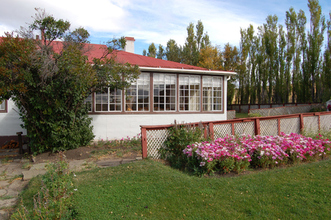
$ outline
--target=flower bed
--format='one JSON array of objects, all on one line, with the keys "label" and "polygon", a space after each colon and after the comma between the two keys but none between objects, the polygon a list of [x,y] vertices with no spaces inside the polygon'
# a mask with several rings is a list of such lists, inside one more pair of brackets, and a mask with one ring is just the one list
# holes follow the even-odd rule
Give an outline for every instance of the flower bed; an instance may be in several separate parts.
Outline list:
[{"label": "flower bed", "polygon": [[317,136],[316,139],[293,133],[288,135],[283,133],[278,136],[256,136],[244,135],[239,138],[232,136],[217,139],[213,142],[209,142],[195,143],[186,147],[183,151],[191,162],[190,164],[194,166],[198,163],[200,168],[200,173],[208,173],[218,171],[225,173],[233,171],[238,173],[246,169],[250,166],[254,168],[259,167],[265,168],[311,160],[322,158],[331,151],[330,147],[331,143],[328,139],[321,139],[321,135]]}]

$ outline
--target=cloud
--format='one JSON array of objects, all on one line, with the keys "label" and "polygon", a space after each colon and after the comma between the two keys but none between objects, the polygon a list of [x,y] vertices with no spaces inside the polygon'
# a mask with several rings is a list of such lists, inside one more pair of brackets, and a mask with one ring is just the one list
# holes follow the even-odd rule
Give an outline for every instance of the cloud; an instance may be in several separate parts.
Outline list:
[{"label": "cloud", "polygon": [[[6,31],[12,31],[27,23],[33,22],[31,16],[35,15],[34,7],[42,8],[55,17],[70,21],[73,29],[81,26],[85,28],[91,33],[91,37],[98,43],[113,37],[127,36],[131,36],[145,43],[152,43],[165,45],[169,39],[174,39],[178,44],[184,45],[187,34],[186,29],[190,22],[196,24],[199,19],[203,22],[205,29],[208,33],[213,44],[222,46],[228,42],[233,45],[238,45],[240,40],[240,28],[247,28],[251,23],[256,28],[264,22],[268,14],[276,14],[281,17],[280,22],[282,21],[286,11],[291,6],[292,2],[275,0],[261,1],[253,0],[249,1],[245,0],[234,0],[232,1],[224,0],[137,0],[39,0],[9,0],[2,3],[0,10],[0,36]],[[302,6],[307,4],[301,2],[294,6],[295,10],[304,9]]]}]

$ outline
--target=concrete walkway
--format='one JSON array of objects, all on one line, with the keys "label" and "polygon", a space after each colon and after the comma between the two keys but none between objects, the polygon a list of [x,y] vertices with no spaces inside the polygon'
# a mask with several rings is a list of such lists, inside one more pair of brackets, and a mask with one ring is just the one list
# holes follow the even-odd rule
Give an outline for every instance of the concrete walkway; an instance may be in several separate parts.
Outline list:
[{"label": "concrete walkway", "polygon": [[[16,159],[7,161],[2,159],[0,166],[0,220],[4,220],[9,219],[9,216],[12,212],[19,199],[19,194],[28,184],[30,179],[38,175],[42,175],[46,173],[45,167],[47,163],[34,163],[29,160],[25,159]],[[118,166],[118,165],[133,162],[141,159],[141,157],[137,157],[136,159],[124,159],[120,158],[114,159],[103,159],[95,161],[90,159],[80,160],[68,160],[69,164],[69,169],[72,171],[80,171],[93,168],[100,167],[100,168]]]}]

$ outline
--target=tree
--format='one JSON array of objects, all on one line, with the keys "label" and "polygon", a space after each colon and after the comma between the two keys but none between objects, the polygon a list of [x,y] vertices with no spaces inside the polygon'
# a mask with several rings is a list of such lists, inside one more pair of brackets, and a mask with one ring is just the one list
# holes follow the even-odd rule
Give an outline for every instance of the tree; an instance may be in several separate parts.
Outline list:
[{"label": "tree", "polygon": [[194,31],[194,24],[192,23],[191,22],[187,28],[187,33],[188,35],[186,39],[185,45],[183,46],[182,55],[182,62],[186,64],[197,66],[199,62],[200,50],[210,45],[209,37],[207,33],[203,33],[204,29],[204,27],[201,21],[199,20],[197,25],[196,26],[196,31]]},{"label": "tree", "polygon": [[199,57],[200,57],[199,61],[198,66],[205,68],[214,70],[218,70],[222,69],[221,63],[221,59],[220,54],[217,48],[217,47],[208,46],[202,49],[201,49]]},{"label": "tree", "polygon": [[159,43],[159,48],[157,52],[157,58],[159,59],[163,59],[163,58],[165,55],[164,49],[162,45],[160,44]]},{"label": "tree", "polygon": [[318,0],[309,0],[308,3],[309,10],[311,14],[310,23],[310,30],[308,33],[308,50],[307,57],[308,65],[307,67],[310,74],[309,79],[310,83],[308,88],[311,93],[311,101],[316,102],[320,101],[319,99],[319,95],[317,91],[321,91],[320,78],[320,73],[322,68],[321,63],[321,49],[323,44],[325,27],[325,18],[326,17],[322,16],[321,7],[319,4]]},{"label": "tree", "polygon": [[148,52],[147,55],[148,57],[152,57],[155,58],[157,53],[157,51],[156,47],[154,43],[151,43],[148,48]]},{"label": "tree", "polygon": [[167,60],[177,62],[181,62],[181,49],[177,44],[175,40],[171,39],[167,42],[166,52],[165,50],[165,55]]},{"label": "tree", "polygon": [[[12,98],[17,106],[23,123],[23,127],[27,129],[31,148],[36,153],[47,151],[57,151],[70,149],[86,145],[93,139],[91,120],[87,114],[87,108],[83,101],[93,92],[98,91],[105,86],[123,89],[139,76],[138,67],[127,64],[123,65],[115,62],[114,57],[107,56],[116,46],[123,45],[123,38],[109,42],[114,48],[108,48],[103,57],[94,61],[94,65],[90,65],[84,53],[88,50],[87,39],[89,35],[83,27],[69,33],[70,22],[61,20],[56,20],[53,16],[46,14],[44,10],[38,9],[34,21],[27,29],[21,29],[18,36],[7,33],[0,43],[0,100]],[[41,40],[31,38],[33,31],[40,31],[42,36]],[[53,48],[54,45],[62,45],[62,49],[56,52]],[[58,39],[63,41],[54,42]]]},{"label": "tree", "polygon": [[321,81],[324,83],[323,88],[323,94],[322,98],[324,102],[329,100],[330,98],[331,100],[331,13],[329,13],[329,19],[327,22],[327,44],[326,48],[324,52],[323,74],[321,77]]}]

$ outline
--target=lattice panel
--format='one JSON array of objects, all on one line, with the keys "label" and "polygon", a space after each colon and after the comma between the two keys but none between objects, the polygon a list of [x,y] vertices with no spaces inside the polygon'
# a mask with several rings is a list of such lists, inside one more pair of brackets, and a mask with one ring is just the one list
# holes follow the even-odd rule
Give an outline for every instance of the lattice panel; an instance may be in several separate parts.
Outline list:
[{"label": "lattice panel", "polygon": [[147,139],[147,156],[152,158],[155,159],[159,159],[160,157],[158,150],[162,147],[168,136],[168,134],[169,134],[167,129],[163,129],[165,130],[148,130],[146,131]]},{"label": "lattice panel", "polygon": [[246,134],[254,136],[253,135],[255,134],[254,123],[253,121],[249,121],[251,122],[247,122],[235,123],[234,125],[235,135],[239,135]]},{"label": "lattice panel", "polygon": [[330,130],[331,128],[331,115],[321,115],[320,118],[321,127],[320,125],[321,130]]},{"label": "lattice panel", "polygon": [[285,119],[280,119],[280,131],[285,133],[286,134],[295,133],[299,134],[300,132],[300,118],[283,118]]},{"label": "lattice panel", "polygon": [[305,117],[303,118],[304,122],[304,130],[307,132],[317,132],[318,130],[318,116],[311,116],[309,117]]},{"label": "lattice panel", "polygon": [[260,123],[260,132],[262,136],[271,135],[275,136],[278,135],[278,121],[277,119],[274,119],[270,120],[261,120]]},{"label": "lattice panel", "polygon": [[236,111],[234,110],[230,110],[232,111],[227,111],[227,120],[234,119],[236,116]]},{"label": "lattice panel", "polygon": [[214,131],[214,139],[220,138],[224,138],[227,135],[232,135],[232,125],[230,124],[216,124],[215,126],[215,123],[213,127]]},{"label": "lattice panel", "polygon": [[292,106],[285,107],[271,108],[265,109],[261,107],[260,109],[254,109],[250,110],[250,113],[257,113],[263,116],[270,116],[283,115],[292,114],[309,112],[312,107],[312,105],[307,105],[303,106]]}]

